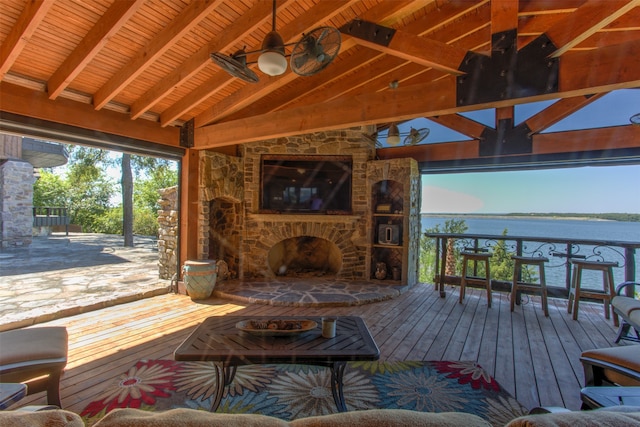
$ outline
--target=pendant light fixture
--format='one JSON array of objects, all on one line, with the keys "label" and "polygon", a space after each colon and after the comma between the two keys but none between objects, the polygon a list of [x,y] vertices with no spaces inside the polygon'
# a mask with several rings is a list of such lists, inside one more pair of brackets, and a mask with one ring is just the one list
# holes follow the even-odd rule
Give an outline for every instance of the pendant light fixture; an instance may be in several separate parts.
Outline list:
[{"label": "pendant light fixture", "polygon": [[287,68],[287,60],[285,56],[285,47],[283,39],[276,30],[276,0],[273,0],[272,31],[267,34],[262,45],[262,52],[258,59],[258,68],[264,73],[271,76],[277,76],[283,74]]},{"label": "pendant light fixture", "polygon": [[387,137],[386,141],[388,145],[392,146],[396,146],[400,144],[400,135],[398,127],[395,123],[391,123],[389,126]]}]

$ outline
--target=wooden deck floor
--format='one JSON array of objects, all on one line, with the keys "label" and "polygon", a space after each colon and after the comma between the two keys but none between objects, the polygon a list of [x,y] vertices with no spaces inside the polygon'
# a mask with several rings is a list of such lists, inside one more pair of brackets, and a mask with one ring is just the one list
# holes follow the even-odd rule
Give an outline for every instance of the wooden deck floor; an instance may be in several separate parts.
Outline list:
[{"label": "wooden deck floor", "polygon": [[[58,320],[44,325],[65,325],[70,333],[69,361],[61,386],[62,403],[67,410],[79,412],[99,394],[109,380],[124,372],[139,359],[172,358],[172,352],[200,321],[209,316],[238,315],[357,315],[364,318],[381,350],[381,358],[389,360],[474,360],[491,373],[499,383],[528,408],[539,406],[562,406],[575,410],[580,406],[579,392],[584,377],[578,355],[585,349],[613,346],[616,330],[612,321],[604,319],[602,305],[581,303],[579,321],[573,321],[566,311],[566,300],[550,299],[550,318],[544,318],[538,297],[534,297],[511,313],[507,294],[494,293],[493,308],[487,309],[486,298],[480,290],[468,289],[464,304],[458,304],[458,288],[447,288],[447,298],[441,299],[431,285],[420,285],[395,299],[363,306],[318,308],[273,306],[242,304],[216,299],[195,303],[185,296],[168,294]],[[19,405],[44,403],[44,395],[40,394],[22,400]]]}]

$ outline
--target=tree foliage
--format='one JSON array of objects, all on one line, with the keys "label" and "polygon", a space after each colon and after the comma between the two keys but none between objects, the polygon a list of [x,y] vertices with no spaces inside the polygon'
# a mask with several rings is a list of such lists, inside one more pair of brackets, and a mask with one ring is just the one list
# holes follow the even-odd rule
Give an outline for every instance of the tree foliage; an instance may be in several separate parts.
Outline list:
[{"label": "tree foliage", "polygon": [[[439,224],[434,227],[427,230],[420,240],[420,251],[419,278],[420,282],[434,282],[437,273],[435,263],[437,247],[435,246],[436,240],[425,235],[438,233],[447,234],[464,234],[468,228],[464,219],[451,219],[446,221],[442,231]],[[514,262],[510,257],[516,253],[509,251],[505,240],[499,239],[489,248],[493,254],[490,261],[491,276],[492,280],[513,281],[513,274]],[[455,271],[460,275],[462,268],[462,259],[460,255],[460,248],[452,242],[449,251],[452,251],[455,262]],[[523,266],[521,279],[527,282],[535,282],[537,278],[533,267],[529,266]],[[484,263],[479,263],[477,274],[481,276],[485,274],[485,270]],[[506,239],[508,236],[508,230],[504,229],[502,234]]]},{"label": "tree foliage", "polygon": [[[157,235],[157,212],[159,208],[159,189],[177,185],[177,172],[170,161],[148,157],[123,155],[119,157],[111,156],[109,152],[102,150],[77,146],[68,146],[70,157],[65,173],[56,173],[52,170],[42,170],[34,188],[34,206],[64,207],[68,209],[72,224],[82,225],[82,231],[113,234],[125,234],[125,223],[123,206],[130,203],[133,214],[132,218],[127,219],[131,225],[129,234]],[[122,179],[118,182],[108,176],[106,171],[108,167],[121,168],[123,159],[125,160],[125,169],[130,160],[131,174],[131,193],[124,192],[125,185],[129,187],[128,181]],[[113,206],[114,197],[119,193],[124,196],[120,204]]]}]

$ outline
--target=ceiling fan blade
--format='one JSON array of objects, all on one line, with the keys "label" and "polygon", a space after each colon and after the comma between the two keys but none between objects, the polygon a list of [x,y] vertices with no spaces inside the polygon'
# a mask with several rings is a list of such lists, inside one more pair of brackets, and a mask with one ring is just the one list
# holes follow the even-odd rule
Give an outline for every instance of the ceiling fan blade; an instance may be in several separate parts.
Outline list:
[{"label": "ceiling fan blade", "polygon": [[227,72],[233,76],[248,82],[255,83],[259,81],[258,75],[246,66],[246,62],[244,57],[244,53],[237,52],[232,56],[225,55],[218,52],[214,52],[210,56],[213,61]]}]

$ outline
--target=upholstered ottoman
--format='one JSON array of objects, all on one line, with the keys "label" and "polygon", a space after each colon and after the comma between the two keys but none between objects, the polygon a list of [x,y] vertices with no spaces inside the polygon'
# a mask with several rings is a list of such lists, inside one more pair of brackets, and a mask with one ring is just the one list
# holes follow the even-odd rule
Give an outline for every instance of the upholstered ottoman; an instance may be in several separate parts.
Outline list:
[{"label": "upholstered ottoman", "polygon": [[15,330],[0,333],[0,382],[9,383],[26,383],[28,388],[27,393],[31,394],[47,390],[47,404],[61,407],[59,384],[63,370],[67,363],[68,334],[65,327],[40,327]]},{"label": "upholstered ottoman", "polygon": [[585,373],[585,386],[597,386],[614,384],[624,386],[640,386],[640,346],[636,345],[623,346],[590,350],[583,352],[580,359],[583,365]]}]

